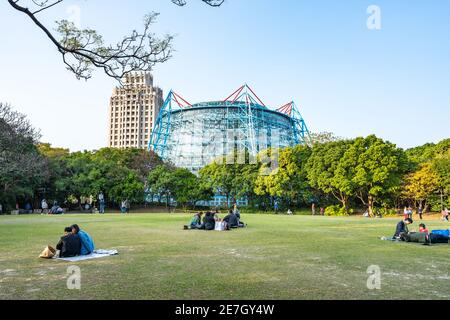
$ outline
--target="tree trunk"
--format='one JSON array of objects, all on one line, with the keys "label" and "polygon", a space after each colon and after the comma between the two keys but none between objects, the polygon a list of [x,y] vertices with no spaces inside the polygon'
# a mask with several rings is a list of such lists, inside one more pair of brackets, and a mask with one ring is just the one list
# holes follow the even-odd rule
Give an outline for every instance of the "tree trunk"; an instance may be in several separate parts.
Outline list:
[{"label": "tree trunk", "polygon": [[342,198],[341,201],[342,204],[344,209],[345,209],[345,212],[348,213],[348,198],[346,197],[344,198]]},{"label": "tree trunk", "polygon": [[374,200],[375,200],[373,196],[371,195],[369,195],[368,198],[368,208],[369,214],[370,216],[374,216],[374,209],[373,211],[374,205]]}]

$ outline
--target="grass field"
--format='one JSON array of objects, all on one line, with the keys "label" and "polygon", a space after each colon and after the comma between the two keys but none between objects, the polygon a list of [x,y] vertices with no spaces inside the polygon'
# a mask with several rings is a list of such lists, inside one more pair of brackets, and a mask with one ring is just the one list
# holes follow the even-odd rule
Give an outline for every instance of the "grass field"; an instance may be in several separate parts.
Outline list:
[{"label": "grass field", "polygon": [[[249,228],[224,232],[184,231],[181,226],[189,221],[189,216],[180,214],[132,214],[127,216],[114,214],[108,215],[20,216],[0,216],[0,299],[450,299],[450,245],[425,246],[417,244],[397,243],[379,240],[380,236],[393,234],[397,219],[330,218],[326,217],[258,215],[243,215],[242,219],[249,224]],[[47,244],[55,245],[64,227],[75,222],[92,235],[98,248],[119,250],[119,256],[77,263],[82,273],[81,290],[68,290],[66,284],[68,263],[36,258]],[[367,290],[367,267],[378,264],[382,273],[382,290]],[[426,221],[431,229],[448,228],[448,224],[437,220]]]}]

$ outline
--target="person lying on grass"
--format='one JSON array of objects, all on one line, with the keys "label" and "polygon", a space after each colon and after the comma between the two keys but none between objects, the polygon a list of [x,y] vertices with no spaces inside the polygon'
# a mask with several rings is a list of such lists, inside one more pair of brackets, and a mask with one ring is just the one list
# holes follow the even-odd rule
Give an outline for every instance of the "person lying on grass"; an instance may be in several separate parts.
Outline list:
[{"label": "person lying on grass", "polygon": [[81,251],[81,248],[82,244],[80,236],[77,234],[72,233],[72,228],[67,226],[64,230],[64,236],[62,236],[59,242],[56,246],[56,249],[60,251],[59,253],[59,257],[72,257],[80,255]]},{"label": "person lying on grass", "polygon": [[419,232],[409,232],[407,226],[413,223],[412,219],[407,218],[397,224],[396,233],[399,232],[397,237],[393,236],[397,239],[402,241],[409,242],[421,243],[426,245],[438,243],[450,243],[450,239],[449,237],[438,234],[429,233],[428,229],[426,227],[423,223],[419,225]]},{"label": "person lying on grass", "polygon": [[411,232],[409,233],[404,233],[400,234],[400,238],[402,241],[409,242],[421,243],[425,245],[427,245],[439,243],[446,243],[450,244],[450,238],[446,236],[439,234],[435,234],[431,233],[431,234],[423,232]]},{"label": "person lying on grass", "polygon": [[77,224],[75,224],[71,226],[72,233],[77,235],[80,237],[81,241],[81,248],[80,255],[87,255],[91,254],[94,250],[95,248],[94,243],[91,237],[88,233],[83,230],[81,230]]}]

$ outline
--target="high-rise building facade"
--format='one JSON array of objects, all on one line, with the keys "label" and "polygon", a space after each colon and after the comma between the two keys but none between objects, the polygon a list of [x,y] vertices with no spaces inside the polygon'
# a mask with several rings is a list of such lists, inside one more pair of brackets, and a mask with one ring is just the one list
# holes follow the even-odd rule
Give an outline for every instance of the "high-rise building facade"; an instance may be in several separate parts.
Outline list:
[{"label": "high-rise building facade", "polygon": [[153,76],[147,72],[134,72],[126,75],[123,81],[123,86],[115,88],[110,99],[109,116],[109,147],[116,148],[147,148],[151,135],[153,127],[163,104],[163,94],[162,89],[153,86]]}]

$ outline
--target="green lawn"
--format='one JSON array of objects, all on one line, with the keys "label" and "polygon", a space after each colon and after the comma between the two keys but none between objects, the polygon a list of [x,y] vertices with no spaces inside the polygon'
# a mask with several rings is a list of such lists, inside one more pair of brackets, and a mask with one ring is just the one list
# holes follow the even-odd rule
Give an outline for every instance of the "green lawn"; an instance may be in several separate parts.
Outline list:
[{"label": "green lawn", "polygon": [[[189,220],[189,216],[180,214],[138,214],[126,216],[116,215],[15,216],[0,216],[0,299],[268,299],[450,299],[450,245],[425,246],[417,244],[397,243],[378,240],[381,235],[392,235],[397,219],[334,218],[303,216],[243,215],[242,219],[249,223],[249,228],[226,232],[184,231],[181,226]],[[117,256],[78,263],[82,273],[82,290],[67,290],[66,285],[68,263],[36,258],[47,244],[55,245],[63,227],[76,222],[92,235],[98,248],[116,248],[121,253]],[[369,265],[379,265],[382,272],[382,290],[368,290],[366,284],[368,276],[366,272]],[[449,227],[443,221],[428,221],[430,229]]]}]

